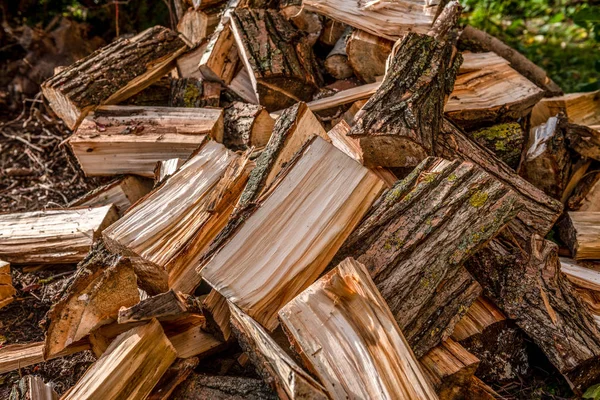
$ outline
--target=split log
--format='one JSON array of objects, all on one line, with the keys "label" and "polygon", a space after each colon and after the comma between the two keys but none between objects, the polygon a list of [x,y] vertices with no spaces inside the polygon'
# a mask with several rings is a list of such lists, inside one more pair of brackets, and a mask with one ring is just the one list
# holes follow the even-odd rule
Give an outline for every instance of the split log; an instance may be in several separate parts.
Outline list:
[{"label": "split log", "polygon": [[536,235],[532,235],[525,248],[520,245],[511,229],[507,229],[467,263],[467,268],[483,287],[485,295],[489,298],[531,338],[545,354],[553,365],[563,374],[576,392],[581,391],[600,378],[600,330],[582,301],[573,291],[572,286],[561,273],[556,245]]},{"label": "split log", "polygon": [[456,53],[452,40],[444,41],[448,31],[442,29],[437,35],[438,28],[448,24],[451,30],[459,18],[461,9],[457,2],[451,1],[428,36],[409,32],[396,46],[396,52],[390,61],[390,66],[380,87],[357,114],[350,136],[360,139],[366,166],[400,167],[415,166],[433,152],[434,141],[441,128],[445,101],[452,90],[458,67],[462,61],[462,56]]},{"label": "split log", "polygon": [[251,79],[249,74],[245,67],[242,67],[240,70],[231,81],[227,88],[237,96],[244,102],[258,105],[259,101],[253,87]]},{"label": "split log", "polygon": [[67,141],[86,176],[126,174],[130,173],[152,178],[157,161],[175,158],[187,158],[205,139],[208,134],[215,138],[223,135],[223,111],[216,109],[198,109],[163,107],[105,106],[97,109],[94,114],[85,119],[75,133]]},{"label": "split log", "polygon": [[[43,351],[44,349],[44,342],[37,342],[26,344],[16,344],[4,346],[0,349],[0,374],[2,374],[44,362],[50,359],[44,359]],[[66,348],[61,352],[51,359],[62,357],[90,349],[89,343],[82,341],[83,342],[74,343]]]},{"label": "split log", "polygon": [[451,337],[458,342],[470,352],[479,358],[480,362],[476,372],[477,376],[488,382],[500,384],[526,376],[529,371],[527,340],[519,328],[488,300],[481,296],[471,306],[465,315],[457,324]]},{"label": "split log", "polygon": [[493,153],[479,145],[468,137],[457,127],[448,120],[444,119],[442,130],[435,144],[435,155],[449,159],[458,159],[473,163],[480,167],[492,176],[499,180],[519,196],[519,201],[523,206],[522,211],[508,224],[514,227],[513,232],[523,241],[527,241],[528,233],[537,233],[545,236],[551,229],[562,212],[562,203],[548,196],[516,174],[513,170],[496,157]]},{"label": "split log", "polygon": [[235,150],[246,150],[252,147],[263,148],[268,142],[274,127],[275,121],[269,114],[263,106],[239,102],[235,102],[225,109],[224,118],[224,127],[223,144],[228,148]]},{"label": "split log", "polygon": [[[238,49],[236,45],[229,18],[229,7],[224,13],[220,23],[208,42],[205,50],[200,59],[198,67],[202,76],[205,80],[219,82],[225,85],[229,85],[236,72],[239,59]],[[235,0],[231,0],[229,4],[237,2]]]},{"label": "split log", "polygon": [[330,47],[334,46],[341,36],[345,31],[348,25],[327,17],[324,17],[323,29],[319,37],[318,42],[322,45],[326,47]]},{"label": "split log", "polygon": [[171,77],[165,74],[161,79],[134,95],[123,101],[118,103],[118,105],[148,106],[160,106],[165,107],[169,106],[171,87]]},{"label": "split log", "polygon": [[213,334],[217,338],[225,342],[229,341],[232,333],[231,324],[231,315],[229,306],[226,298],[221,295],[220,293],[213,289],[205,298],[202,305],[204,315],[206,319],[203,329],[208,332]]},{"label": "split log", "polygon": [[260,104],[264,106],[267,110],[272,111],[291,106],[297,102],[310,100],[313,94],[322,84],[322,79],[312,49],[304,35],[296,29],[279,13],[273,10],[251,10],[238,8],[231,13],[231,27],[240,53],[240,57],[250,75],[251,81]]},{"label": "split log", "polygon": [[493,68],[500,67],[503,65],[510,65],[510,62],[493,52],[476,53],[468,52],[463,52],[463,62],[459,70],[459,74],[461,74],[478,71],[488,68]]},{"label": "split log", "polygon": [[343,242],[356,226],[383,188],[383,182],[374,174],[319,137],[314,137],[263,198],[259,199],[256,207],[245,215],[243,221],[223,239],[214,251],[198,269],[205,280],[225,297],[270,331],[277,326],[276,314],[280,308],[317,278],[331,260]]},{"label": "split log", "polygon": [[364,99],[353,102],[350,107],[342,114],[340,118],[334,118],[331,122],[334,128],[340,121],[345,121],[350,128],[354,124],[354,120],[356,115],[361,108],[365,105],[368,100]]},{"label": "split log", "polygon": [[466,134],[481,145],[493,152],[499,159],[503,161],[514,170],[518,168],[521,158],[522,151],[526,141],[526,134],[519,123],[514,122],[501,124],[471,132]]},{"label": "split log", "polygon": [[549,118],[562,112],[566,115],[571,123],[588,126],[596,129],[600,128],[600,90],[592,92],[580,93],[573,93],[558,97],[554,97],[542,99],[534,108],[532,112],[531,119],[532,126],[538,125],[544,122]]},{"label": "split log", "polygon": [[75,129],[88,112],[100,105],[117,104],[147,87],[164,75],[174,66],[174,60],[188,49],[187,45],[172,31],[163,27],[157,26],[148,29],[130,39],[120,39],[80,60],[43,83],[41,87],[43,94],[48,100],[52,109],[66,124],[71,130]]},{"label": "split log", "polygon": [[53,305],[47,315],[49,322],[45,340],[44,355],[45,359],[54,357],[68,346],[82,339],[98,327],[116,321],[120,306],[129,307],[139,302],[139,294],[137,286],[137,279],[130,261],[110,253],[101,246],[96,246],[82,262],[69,284],[58,300]]},{"label": "split log", "polygon": [[149,394],[176,357],[176,352],[164,333],[160,325],[155,319],[146,324],[132,329],[118,336],[105,352],[86,372],[79,380],[61,399],[66,400],[78,400],[102,398],[107,399],[113,398],[130,399],[145,399]]},{"label": "split log", "polygon": [[568,209],[574,211],[580,211],[595,212],[600,211],[600,171],[594,171],[594,172],[587,174],[577,185],[568,201]]},{"label": "split log", "polygon": [[43,379],[39,377],[30,375],[26,375],[25,377],[21,378],[17,384],[13,386],[9,400],[58,400],[59,396],[54,390],[51,385],[44,383]]},{"label": "split log", "polygon": [[557,224],[559,236],[564,243],[568,246],[572,256],[575,260],[600,259],[600,212],[580,212],[568,212],[561,221]]},{"label": "split log", "polygon": [[157,187],[165,180],[176,172],[187,160],[179,158],[176,158],[157,162],[157,164],[154,170],[154,186]]},{"label": "split log", "polygon": [[600,275],[595,264],[590,266],[585,262],[580,261],[578,264],[575,260],[561,257],[560,259],[561,265],[561,270],[572,284],[582,299],[588,306],[595,319],[600,315]]},{"label": "split log", "polygon": [[560,95],[563,93],[561,88],[547,75],[545,71],[518,52],[498,39],[492,36],[487,33],[467,25],[461,34],[460,41],[464,48],[474,46],[484,51],[494,52],[510,62],[511,66],[517,71],[545,91],[548,97]]},{"label": "split log", "polygon": [[324,388],[300,367],[296,363],[288,354],[284,352],[268,333],[255,321],[230,302],[233,329],[240,345],[265,380],[278,395],[280,399],[320,399],[324,400],[328,399]]},{"label": "split log", "polygon": [[[449,336],[455,325],[479,294],[480,289],[463,267],[466,260],[499,232],[518,212],[517,196],[500,182],[473,164],[433,158],[427,158],[404,180],[399,182],[387,192],[343,245],[335,260],[352,257],[365,264],[416,355],[420,357]],[[449,234],[439,234],[441,229]]]},{"label": "split log", "polygon": [[562,119],[559,115],[558,117],[552,117],[545,123],[530,130],[529,138],[527,146],[527,151],[519,167],[518,174],[550,196],[557,199],[561,199],[569,180],[572,166],[572,159],[568,149],[564,132]]},{"label": "split log", "polygon": [[0,309],[6,306],[14,301],[14,296],[16,293],[16,291],[12,284],[12,280],[11,273],[10,263],[0,260]]},{"label": "split log", "polygon": [[381,86],[381,81],[369,84],[363,85],[353,88],[339,91],[339,92],[331,96],[312,101],[307,104],[311,111],[316,112],[332,109],[346,104],[356,102],[356,101],[370,98],[377,90]]},{"label": "split log", "polygon": [[203,331],[201,326],[192,326],[186,330],[168,336],[169,340],[172,344],[179,358],[200,357],[200,356],[205,357],[223,348],[224,342],[216,338],[211,334]]},{"label": "split log", "polygon": [[99,187],[79,198],[69,203],[69,207],[84,206],[90,207],[111,205],[112,204],[116,207],[117,211],[120,216],[124,215],[127,210],[142,197],[149,193],[152,188],[152,182],[151,180],[131,175],[127,175],[108,184]]},{"label": "split log", "polygon": [[596,160],[600,160],[600,126],[594,128],[583,125],[579,125],[571,123],[567,123],[566,126],[566,137],[569,144],[569,147],[584,157]]},{"label": "split log", "polygon": [[349,63],[349,58],[346,52],[346,47],[348,39],[352,31],[349,26],[347,29],[336,43],[332,50],[330,51],[325,60],[325,68],[330,75],[336,79],[346,79],[354,75],[351,65]]},{"label": "split log", "polygon": [[147,398],[147,400],[169,400],[174,390],[192,374],[194,369],[198,366],[199,359],[195,357],[191,357],[193,358],[181,359],[176,360],[174,364],[169,367],[155,387],[152,392]]},{"label": "split log", "polygon": [[220,14],[218,8],[199,10],[189,8],[178,22],[177,29],[193,46],[201,42],[214,31],[220,20]]},{"label": "split log", "polygon": [[574,158],[573,166],[572,164],[570,177],[561,198],[561,203],[566,204],[571,195],[582,179],[586,177],[588,169],[592,164],[592,160],[585,158],[581,158],[574,154],[573,160]]},{"label": "split log", "polygon": [[235,154],[214,141],[205,141],[194,156],[159,187],[134,206],[125,216],[107,229],[104,233],[104,239],[108,248],[115,252],[134,258],[134,265],[142,287],[150,294],[165,292],[170,288],[186,293],[191,293],[200,282],[200,278],[194,270],[197,264],[196,259],[225,224],[236,200],[242,190],[252,166],[247,157]]},{"label": "split log", "polygon": [[470,385],[469,386],[465,400],[492,400],[505,399],[477,377],[473,377]]},{"label": "split log", "polygon": [[278,396],[272,392],[266,384],[262,380],[242,377],[218,376],[212,376],[197,374],[194,373],[184,382],[177,388],[173,394],[173,398],[181,400],[201,400],[205,399],[218,400],[279,400]]},{"label": "split log", "polygon": [[283,307],[279,314],[280,319],[295,348],[309,368],[321,381],[332,399],[345,399],[351,397],[370,399],[438,399],[395,321],[393,316],[364,266],[349,257]]},{"label": "split log", "polygon": [[99,207],[57,210],[38,211],[22,213],[4,214],[0,215],[0,259],[4,260],[13,264],[59,264],[74,263],[82,261],[91,248],[94,241],[99,238],[104,229],[118,219],[116,208],[111,205]]},{"label": "split log", "polygon": [[221,87],[221,83],[200,80],[195,78],[183,78],[179,79],[174,79],[171,84],[170,107],[189,107],[193,108],[210,107],[219,107]]},{"label": "split log", "polygon": [[396,40],[408,32],[425,33],[429,30],[438,11],[438,2],[432,5],[425,1],[409,1],[405,0],[395,1],[376,1],[363,3],[350,0],[304,0],[303,5],[306,10],[318,13],[375,35],[391,40]]},{"label": "split log", "polygon": [[355,29],[352,33],[347,42],[346,51],[349,63],[356,76],[366,83],[372,83],[376,81],[376,77],[385,75],[385,71],[386,61],[392,50],[393,42],[391,41],[358,29]]},{"label": "split log", "polygon": [[441,400],[464,399],[479,363],[479,359],[469,352],[458,343],[449,338],[437,346],[432,349],[419,360],[424,372],[432,383],[435,390]]},{"label": "split log", "polygon": [[200,61],[208,46],[208,39],[202,41],[195,47],[177,58],[176,62],[178,75],[181,78],[191,78],[202,79],[203,77],[200,71],[199,66]]},{"label": "split log", "polygon": [[122,324],[131,322],[144,321],[155,318],[159,321],[167,320],[185,317],[190,314],[195,314],[202,315],[202,311],[200,301],[194,297],[171,290],[170,291],[139,301],[140,302],[130,307],[122,306],[118,312],[118,323]]}]

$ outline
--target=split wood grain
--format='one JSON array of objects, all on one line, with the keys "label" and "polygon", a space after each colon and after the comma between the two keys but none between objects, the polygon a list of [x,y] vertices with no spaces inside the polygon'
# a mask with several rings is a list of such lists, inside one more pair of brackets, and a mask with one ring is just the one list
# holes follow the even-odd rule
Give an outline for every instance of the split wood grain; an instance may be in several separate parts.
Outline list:
[{"label": "split wood grain", "polygon": [[9,399],[12,400],[58,400],[59,396],[50,384],[46,384],[41,377],[31,375],[27,375],[21,378],[17,384],[13,386]]},{"label": "split wood grain", "polygon": [[569,248],[573,257],[577,260],[596,259],[600,259],[600,212],[587,212],[580,211],[576,212],[568,212],[558,224],[558,231],[561,239]]},{"label": "split wood grain", "polygon": [[0,308],[2,308],[13,302],[16,291],[12,284],[12,279],[11,272],[10,263],[0,260]]},{"label": "split wood grain", "polygon": [[[0,350],[0,375],[12,371],[13,371],[50,360],[50,359],[44,359],[43,351],[44,349],[44,342],[35,342],[27,344],[14,344],[3,346]],[[89,343],[83,341],[78,343],[75,343],[68,347],[51,359],[62,357],[90,349]]]},{"label": "split wood grain", "polygon": [[534,108],[532,112],[531,121],[532,125],[535,126],[545,122],[549,118],[557,115],[558,113],[563,112],[568,117],[569,121],[576,124],[594,127],[600,125],[600,90],[583,93],[572,93],[561,96],[542,99]]}]

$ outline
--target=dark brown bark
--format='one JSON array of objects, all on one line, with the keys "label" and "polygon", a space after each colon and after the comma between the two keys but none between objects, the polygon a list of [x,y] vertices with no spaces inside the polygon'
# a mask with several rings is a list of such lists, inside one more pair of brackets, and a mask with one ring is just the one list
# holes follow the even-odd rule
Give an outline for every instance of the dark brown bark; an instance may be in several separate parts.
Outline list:
[{"label": "dark brown bark", "polygon": [[585,175],[581,181],[577,185],[567,203],[569,210],[576,211],[600,211],[600,171],[594,171]]},{"label": "dark brown bark", "polygon": [[254,77],[253,82],[260,104],[264,106],[270,111],[274,111],[288,107],[299,101],[309,101],[314,93],[322,84],[322,79],[312,49],[303,33],[294,28],[279,12],[272,10],[264,10],[236,9],[231,16],[232,25],[240,53],[241,58],[245,63],[247,69]]},{"label": "dark brown bark", "polygon": [[518,211],[517,196],[496,179],[472,164],[429,158],[424,161],[404,180],[398,183],[383,196],[344,244],[333,263],[350,256],[366,265],[417,357],[421,356],[450,335],[456,323],[479,294],[480,290],[463,268],[464,262],[475,252],[486,244]]},{"label": "dark brown bark", "polygon": [[169,106],[171,87],[171,77],[165,76],[156,82],[119,104],[122,105],[151,106]]},{"label": "dark brown bark", "polygon": [[214,82],[204,81],[194,78],[182,78],[178,79],[173,79],[171,83],[171,88],[169,105],[172,107],[188,107],[192,108],[213,107],[219,107],[221,84]]},{"label": "dark brown bark", "polygon": [[155,318],[160,321],[184,317],[189,314],[202,314],[201,305],[196,297],[171,290],[170,291],[153,296],[143,300],[131,307],[119,309],[118,322],[121,324],[125,323],[149,320]]},{"label": "dark brown bark", "polygon": [[267,144],[271,135],[275,122],[268,114],[264,107],[259,105],[240,102],[236,101],[224,110],[224,129],[223,144],[227,147],[233,150],[246,150],[252,147],[261,148]]},{"label": "dark brown bark", "polygon": [[172,398],[179,400],[203,400],[207,399],[216,400],[278,400],[278,396],[271,391],[261,380],[241,377],[221,376],[212,376],[197,374],[193,374],[174,391]]},{"label": "dark brown bark", "polygon": [[156,81],[173,67],[172,62],[187,49],[187,45],[181,40],[175,32],[160,26],[156,26],[145,31],[130,39],[121,39],[96,51],[87,57],[78,61],[42,84],[42,90],[56,114],[63,119],[70,129],[74,129],[90,110],[102,104],[116,104],[139,92]]},{"label": "dark brown bark", "polygon": [[469,271],[483,287],[485,294],[537,344],[556,368],[569,380],[575,391],[579,392],[600,379],[600,332],[592,316],[583,302],[574,292],[571,285],[561,272],[556,245],[534,234],[528,242],[518,242],[511,229],[507,229],[483,250],[469,260],[466,265]]},{"label": "dark brown bark", "polygon": [[467,133],[468,136],[478,142],[481,146],[485,147],[494,153],[499,159],[503,161],[515,171],[519,165],[523,148],[526,141],[526,136],[524,131],[520,124],[514,122],[510,123],[501,124],[485,128],[472,132]]},{"label": "dark brown bark", "polygon": [[600,131],[584,125],[579,125],[571,123],[567,123],[565,126],[566,134],[565,134],[570,147],[582,156],[596,160],[600,160]]},{"label": "dark brown bark", "polygon": [[519,195],[519,201],[524,206],[517,216],[509,225],[515,227],[514,232],[521,238],[527,239],[529,233],[537,233],[545,236],[550,230],[562,212],[562,203],[548,196],[519,176],[491,152],[470,139],[455,125],[447,119],[444,119],[442,130],[435,144],[435,155],[449,159],[458,159],[474,163],[502,182]]},{"label": "dark brown bark", "polygon": [[147,398],[147,400],[168,400],[173,392],[180,384],[186,380],[193,370],[198,364],[200,360],[196,357],[193,357],[185,359],[178,359],[174,364],[170,366]]}]

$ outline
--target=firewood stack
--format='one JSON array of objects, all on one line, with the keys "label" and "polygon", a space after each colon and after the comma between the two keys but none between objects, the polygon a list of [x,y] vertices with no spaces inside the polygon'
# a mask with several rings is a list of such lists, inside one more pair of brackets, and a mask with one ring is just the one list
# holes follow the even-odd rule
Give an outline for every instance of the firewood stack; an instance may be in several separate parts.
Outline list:
[{"label": "firewood stack", "polygon": [[[577,395],[600,380],[600,266],[600,197],[600,92],[564,95],[540,68],[486,33],[458,26],[461,8],[458,2],[318,0],[195,0],[182,9],[177,33],[161,26],[116,41],[61,71],[42,85],[43,94],[56,114],[74,131],[67,144],[85,176],[115,176],[116,181],[72,202],[68,209],[0,215],[1,307],[13,300],[9,268],[31,263],[48,265],[78,262],[78,270],[49,312],[45,342],[0,348],[0,373],[91,348],[98,360],[61,399],[273,398],[292,399],[422,399],[499,398],[491,386],[526,375],[536,361],[528,360],[528,345],[541,352]],[[264,380],[226,375],[204,376],[195,372],[205,359],[239,347],[241,367],[251,363]]]}]

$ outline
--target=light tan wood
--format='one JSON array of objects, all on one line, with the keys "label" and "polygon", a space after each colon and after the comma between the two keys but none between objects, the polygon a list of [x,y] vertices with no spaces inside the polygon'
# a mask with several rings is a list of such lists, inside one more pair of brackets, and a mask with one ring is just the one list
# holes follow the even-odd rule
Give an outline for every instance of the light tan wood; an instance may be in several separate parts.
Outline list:
[{"label": "light tan wood", "polygon": [[222,136],[223,128],[223,113],[221,109],[160,107],[114,106],[105,106],[99,108],[83,121],[68,143],[86,175],[91,176],[125,174],[133,174],[149,177],[154,177],[154,169],[158,161],[176,158],[187,158],[204,140],[207,135],[214,137]]},{"label": "light tan wood", "polygon": [[591,127],[595,129],[600,128],[600,90],[597,91],[584,93],[573,93],[562,96],[542,99],[533,109],[531,119],[532,126],[538,125],[544,122],[549,118],[555,116],[560,112],[564,112],[568,118],[570,122]]},{"label": "light tan wood", "polygon": [[321,111],[329,109],[360,100],[369,98],[371,96],[375,93],[381,84],[381,81],[363,85],[354,88],[341,91],[332,96],[312,101],[307,103],[308,107],[314,112]]},{"label": "light tan wood", "polygon": [[223,83],[228,86],[235,75],[239,59],[238,49],[237,48],[228,15],[228,11],[225,11],[223,18],[208,42],[207,46],[199,62],[199,69],[204,79]]},{"label": "light tan wood", "polygon": [[167,400],[171,399],[171,395],[176,388],[190,376],[199,363],[199,359],[196,357],[191,357],[193,358],[181,359],[176,360],[174,364],[171,365],[165,373],[159,382],[154,388],[152,392],[147,399],[150,400]]},{"label": "light tan wood", "polygon": [[0,309],[14,301],[14,296],[16,293],[16,291],[12,284],[12,279],[11,272],[10,263],[0,260]]},{"label": "light tan wood", "polygon": [[595,211],[600,211],[600,171],[591,171],[585,174],[582,179],[579,180],[572,193],[572,195],[568,200],[568,205],[571,210],[592,212]]},{"label": "light tan wood", "polygon": [[392,50],[393,42],[391,41],[358,29],[355,29],[348,40],[346,47],[346,51],[349,63],[356,76],[366,83],[372,83],[376,81],[376,77],[385,75],[385,71],[386,61]]},{"label": "light tan wood", "polygon": [[438,5],[428,5],[432,2],[417,0],[377,0],[365,2],[358,2],[350,0],[303,0],[305,10],[313,11],[378,36],[391,40],[396,40],[409,31],[421,33],[426,33],[431,26],[438,9]]},{"label": "light tan wood", "polygon": [[479,297],[471,306],[467,312],[459,322],[455,326],[451,338],[456,341],[462,341],[472,336],[483,333],[485,329],[492,325],[506,320],[506,318],[502,312],[492,303],[487,299],[483,297]]},{"label": "light tan wood", "polygon": [[30,375],[25,375],[13,388],[10,395],[10,400],[58,400],[59,397],[50,384],[46,384],[41,377]]},{"label": "light tan wood", "polygon": [[45,340],[44,357],[49,358],[54,357],[71,344],[83,339],[91,332],[100,326],[111,323],[117,319],[118,311],[121,306],[129,307],[139,302],[139,294],[137,286],[137,279],[130,261],[111,254],[104,249],[100,250],[96,249],[80,264],[76,274],[69,286],[58,300],[53,305],[47,315],[49,322]]},{"label": "light tan wood", "polygon": [[81,261],[89,251],[95,239],[99,238],[102,230],[119,218],[115,207],[110,205],[102,207],[39,211],[22,213],[0,214],[0,258],[13,264],[52,264],[75,263]]},{"label": "light tan wood", "polygon": [[118,323],[121,324],[132,322],[149,320],[155,318],[159,321],[166,321],[186,317],[190,314],[202,315],[201,306],[199,300],[192,296],[188,295],[172,290],[156,295],[140,301],[136,304],[130,307],[122,306],[118,312]]},{"label": "light tan wood", "polygon": [[[0,350],[0,374],[16,370],[46,361],[43,356],[44,342],[35,342],[27,344],[15,344],[3,346]],[[80,342],[71,345],[53,358],[61,357],[90,349],[88,342]]]},{"label": "light tan wood", "polygon": [[258,323],[233,304],[229,303],[231,314],[232,322],[238,341],[246,353],[250,355],[252,361],[263,377],[277,393],[280,399],[305,399],[324,400],[328,399],[324,388],[313,378],[300,367],[295,362]]},{"label": "light tan wood", "polygon": [[169,339],[176,350],[178,358],[187,358],[195,356],[207,356],[224,345],[225,344],[209,333],[204,332],[200,326],[194,326],[179,333],[169,336]]},{"label": "light tan wood", "polygon": [[191,44],[195,45],[201,43],[203,39],[210,35],[214,30],[218,24],[221,16],[217,13],[207,13],[201,10],[196,10],[192,8],[189,8],[178,22],[177,29]]},{"label": "light tan wood", "polygon": [[232,91],[239,96],[246,102],[254,104],[259,104],[259,101],[251,81],[248,71],[244,66],[240,70],[231,81],[228,87]]},{"label": "light tan wood", "polygon": [[223,245],[210,260],[198,269],[210,285],[268,329],[272,331],[277,325],[276,312],[298,293],[308,286],[321,273],[383,188],[384,183],[371,172],[319,137],[315,137],[292,167],[288,169],[260,203],[260,207],[241,225],[228,242]]},{"label": "light tan wood", "polygon": [[570,248],[572,257],[577,260],[596,259],[600,259],[600,212],[568,212],[563,220],[559,221],[558,228],[561,240]]},{"label": "light tan wood", "polygon": [[240,156],[228,150],[222,145],[213,141],[204,143],[197,153],[163,184],[139,202],[121,219],[104,232],[104,238],[107,245],[111,250],[135,258],[135,267],[144,289],[153,294],[163,292],[171,288],[186,293],[191,293],[200,282],[200,278],[194,270],[197,264],[196,259],[224,225],[245,183],[252,165],[246,156]]},{"label": "light tan wood", "polygon": [[116,208],[120,216],[124,215],[129,207],[152,190],[152,180],[130,175],[118,179],[106,185],[101,186],[96,189],[73,201],[69,205],[70,207],[79,206],[100,206],[113,204]]},{"label": "light tan wood", "polygon": [[192,78],[201,79],[202,75],[199,69],[199,64],[202,57],[208,45],[208,39],[204,39],[206,40],[201,41],[197,46],[177,58],[176,62],[178,75],[181,78]]},{"label": "light tan wood", "polygon": [[160,325],[155,319],[146,324],[132,329],[118,336],[99,359],[91,366],[75,385],[60,399],[65,400],[105,399],[127,399],[131,400],[144,399],[152,390],[163,374],[175,359],[177,355],[175,349],[165,335]]},{"label": "light tan wood", "polygon": [[232,333],[230,319],[231,319],[230,308],[226,299],[220,293],[213,289],[205,298],[202,305],[206,322],[204,326],[204,330],[213,333],[216,338],[225,341],[229,341]]},{"label": "light tan wood", "polygon": [[600,292],[600,271],[578,265],[576,261],[572,259],[562,257],[560,258],[561,266],[561,270],[573,284],[579,287],[597,292]]},{"label": "light tan wood", "polygon": [[510,65],[510,62],[493,52],[476,53],[468,52],[463,52],[463,62],[460,67],[459,74],[469,73],[485,69],[500,67],[503,65]]},{"label": "light tan wood", "polygon": [[264,107],[258,105],[239,102],[235,102],[225,109],[223,142],[227,148],[238,150],[246,150],[252,147],[262,149],[268,142],[274,127],[275,121],[270,115]]},{"label": "light tan wood", "polygon": [[320,380],[332,399],[362,398],[369,399],[437,399],[436,394],[403,336],[390,311],[364,266],[352,259],[346,259],[291,301],[280,311],[279,316],[294,345],[309,368]]},{"label": "light tan wood", "polygon": [[154,182],[156,186],[169,177],[175,173],[186,161],[185,159],[177,158],[162,161],[158,161],[154,171]]}]

